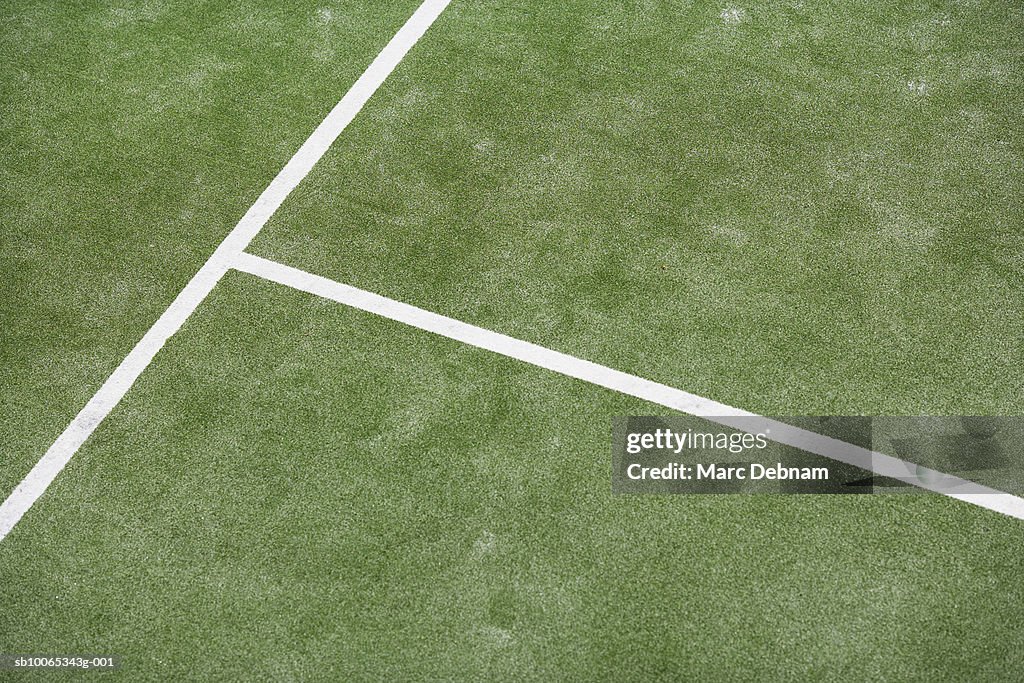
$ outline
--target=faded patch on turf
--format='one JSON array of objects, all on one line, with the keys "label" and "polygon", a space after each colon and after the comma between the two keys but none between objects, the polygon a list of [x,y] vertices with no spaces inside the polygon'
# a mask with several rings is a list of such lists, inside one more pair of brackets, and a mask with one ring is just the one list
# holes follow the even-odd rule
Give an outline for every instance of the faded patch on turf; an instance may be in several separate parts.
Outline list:
[{"label": "faded patch on turf", "polygon": [[911,79],[907,84],[907,88],[911,94],[922,97],[926,95],[929,90],[930,86],[923,77],[921,78]]},{"label": "faded patch on turf", "polygon": [[343,10],[339,11],[329,6],[318,7],[310,16],[312,49],[313,58],[320,62],[326,62],[334,60],[338,53],[338,46],[346,41],[344,37],[348,32],[362,30],[361,26],[353,22],[353,14]]},{"label": "faded patch on turf", "polygon": [[435,96],[432,92],[413,85],[400,95],[392,99],[390,103],[376,111],[373,117],[378,120],[389,121],[396,120],[400,121],[423,109]]},{"label": "faded patch on turf", "polygon": [[105,25],[110,28],[116,28],[141,22],[152,22],[158,19],[165,10],[160,2],[146,2],[125,7],[119,7],[111,8],[104,20]]},{"label": "faded patch on turf", "polygon": [[491,155],[495,147],[495,142],[488,138],[486,138],[479,141],[473,145],[473,149],[478,153],[487,156]]},{"label": "faded patch on turf", "polygon": [[485,626],[478,629],[475,634],[477,638],[485,644],[492,647],[501,648],[507,647],[514,642],[514,638],[509,630],[495,626]]},{"label": "faded patch on turf", "polygon": [[211,85],[211,81],[228,72],[232,69],[233,65],[214,56],[206,56],[198,62],[196,66],[187,73],[182,79],[182,83],[187,85],[195,89],[203,88]]},{"label": "faded patch on turf", "polygon": [[312,54],[315,59],[320,62],[327,62],[333,60],[336,54],[335,43],[333,39],[332,27],[335,22],[335,15],[333,9],[329,7],[321,7],[315,12],[313,20],[316,35],[315,40],[316,44]]},{"label": "faded patch on turf", "polygon": [[491,532],[484,530],[480,537],[475,540],[473,546],[473,557],[479,557],[491,554],[496,550],[497,544],[497,537]]},{"label": "faded patch on turf", "polygon": [[710,226],[710,231],[713,236],[734,246],[744,246],[749,240],[749,234],[745,231],[737,227],[718,224],[714,224]]},{"label": "faded patch on turf", "polygon": [[925,251],[932,246],[939,231],[934,224],[920,220],[914,221],[903,220],[898,222],[889,223],[881,228],[884,234],[898,244],[916,251]]},{"label": "faded patch on turf", "polygon": [[[124,98],[123,105],[126,109],[125,127],[137,126],[137,121],[133,118],[141,115],[147,117],[169,111],[186,112],[201,111],[207,106],[217,85],[222,77],[236,66],[213,55],[204,55],[192,60],[190,64],[184,65],[169,72],[158,83],[154,83],[144,94],[133,91],[135,98]],[[145,102],[145,107],[138,108],[139,102]]]},{"label": "faded patch on turf", "polygon": [[989,81],[1000,87],[1012,87],[1017,70],[1010,59],[999,53],[972,52],[958,57],[957,68],[957,76],[961,81],[982,80]]},{"label": "faded patch on turf", "polygon": [[744,9],[736,7],[729,7],[722,9],[719,18],[727,25],[732,26],[736,26],[742,23],[746,20],[747,15]]}]

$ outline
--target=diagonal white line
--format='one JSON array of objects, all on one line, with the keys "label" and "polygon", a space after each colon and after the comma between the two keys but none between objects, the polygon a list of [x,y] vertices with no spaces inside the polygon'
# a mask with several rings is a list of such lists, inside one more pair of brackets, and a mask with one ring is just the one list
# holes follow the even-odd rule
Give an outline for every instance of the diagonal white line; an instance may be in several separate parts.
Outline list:
[{"label": "diagonal white line", "polygon": [[79,448],[118,403],[166,342],[184,323],[226,272],[232,259],[248,245],[290,193],[310,171],[370,98],[447,6],[451,0],[425,0],[400,29],[262,193],[207,261],[52,445],[40,460],[0,506],[0,541],[4,538],[34,503],[45,491]]},{"label": "diagonal white line", "polygon": [[234,269],[452,339],[655,403],[743,431],[767,432],[773,441],[842,462],[1013,517],[1024,520],[1024,499],[950,475],[914,465],[903,460],[710,400],[706,398],[534,344],[475,326],[241,251],[230,264]]}]

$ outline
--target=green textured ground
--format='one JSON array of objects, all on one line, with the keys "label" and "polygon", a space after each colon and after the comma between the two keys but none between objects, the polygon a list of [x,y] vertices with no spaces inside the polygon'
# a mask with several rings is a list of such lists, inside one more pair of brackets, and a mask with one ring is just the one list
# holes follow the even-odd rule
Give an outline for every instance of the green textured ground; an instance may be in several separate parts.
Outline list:
[{"label": "green textured ground", "polygon": [[[252,251],[357,286],[761,413],[910,414],[1017,413],[1024,409],[1024,168],[1020,116],[1024,103],[1024,9],[1013,3],[781,2],[751,7],[737,27],[721,21],[717,3],[488,3],[455,1],[445,18],[259,236]],[[907,85],[924,81],[924,94]]]},{"label": "green textured ground", "polygon": [[0,195],[3,247],[0,251],[0,444],[0,496],[5,497],[168,305],[288,159],[414,9],[415,1],[375,4],[292,2],[287,9],[226,2],[71,3],[58,0],[50,2],[4,2],[0,7]]},{"label": "green textured ground", "polygon": [[781,678],[1002,679],[1023,666],[1018,614],[1024,591],[1019,576],[1024,527],[1019,522],[942,498],[727,496],[611,497],[608,484],[607,415],[658,411],[654,406],[239,274],[230,275],[0,549],[5,609],[0,614],[0,649],[118,653],[125,657],[124,674],[157,680],[259,679],[390,680],[585,680]]},{"label": "green textured ground", "polygon": [[[0,652],[122,654],[125,677],[143,680],[489,680],[777,679],[1006,680],[1024,676],[1022,523],[954,501],[928,496],[613,497],[609,493],[609,417],[664,409],[236,273],[229,274],[0,547]],[[1019,116],[1024,106],[1024,9],[1012,2],[642,2],[453,2],[255,241],[254,253],[761,414],[1019,414],[1024,408],[1024,174]],[[410,13],[416,2],[290,3],[287,10],[227,3],[13,3],[0,7],[0,231],[0,497],[8,494]]]}]

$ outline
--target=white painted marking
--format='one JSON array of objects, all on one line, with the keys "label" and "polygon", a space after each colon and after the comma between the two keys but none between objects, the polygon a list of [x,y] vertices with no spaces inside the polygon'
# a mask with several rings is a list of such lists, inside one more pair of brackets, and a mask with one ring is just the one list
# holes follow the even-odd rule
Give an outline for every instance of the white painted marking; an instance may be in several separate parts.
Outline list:
[{"label": "white painted marking", "polygon": [[289,194],[305,177],[413,46],[447,6],[451,0],[425,0],[401,28],[277,175],[207,261],[52,445],[40,460],[0,506],[0,541],[4,538],[27,511],[46,490],[80,447],[119,402],[169,338],[178,330],[219,281],[236,255],[245,249]]},{"label": "white painted marking", "polygon": [[903,460],[720,403],[690,393],[537,345],[478,327],[241,251],[232,262],[232,267],[250,274],[480,348],[487,350],[717,423],[745,431],[766,432],[771,440],[838,461],[1010,516],[1024,520],[1024,499],[950,475],[914,465]]}]

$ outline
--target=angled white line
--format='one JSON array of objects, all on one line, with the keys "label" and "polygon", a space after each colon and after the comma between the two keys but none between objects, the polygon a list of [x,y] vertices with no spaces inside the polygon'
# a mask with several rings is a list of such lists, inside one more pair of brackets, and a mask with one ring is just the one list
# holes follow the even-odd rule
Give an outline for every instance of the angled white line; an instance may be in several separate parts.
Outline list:
[{"label": "angled white line", "polygon": [[290,193],[305,177],[370,98],[447,6],[451,0],[425,0],[400,29],[262,193],[207,261],[52,445],[40,460],[0,506],[0,541],[4,538],[34,503],[46,490],[79,448],[119,402],[169,338],[178,330],[219,281],[234,257],[248,245]]},{"label": "angled white line", "polygon": [[720,403],[665,385],[453,319],[241,251],[230,264],[234,269],[449,338],[689,414],[744,431],[768,432],[770,440],[864,469],[1019,519],[1024,519],[1024,499],[950,475],[927,469],[893,457]]}]

